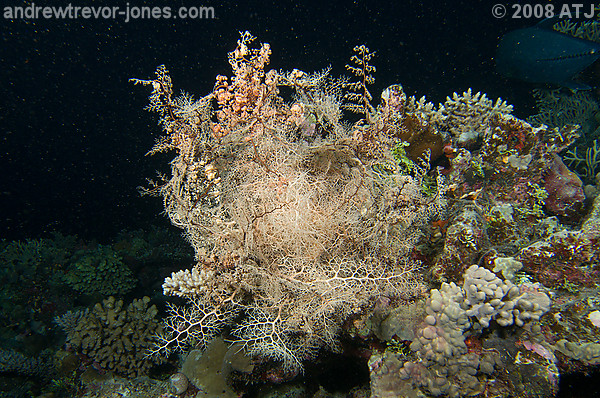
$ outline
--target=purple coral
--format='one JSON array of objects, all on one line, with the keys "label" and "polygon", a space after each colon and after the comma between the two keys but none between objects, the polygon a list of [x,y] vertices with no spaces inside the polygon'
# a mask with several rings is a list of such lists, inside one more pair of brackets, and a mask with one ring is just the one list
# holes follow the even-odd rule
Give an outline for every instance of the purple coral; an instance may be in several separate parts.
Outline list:
[{"label": "purple coral", "polygon": [[561,216],[573,217],[582,209],[585,198],[582,181],[575,173],[569,170],[560,157],[554,154],[552,163],[545,176],[545,188],[549,197],[545,200],[547,210]]}]

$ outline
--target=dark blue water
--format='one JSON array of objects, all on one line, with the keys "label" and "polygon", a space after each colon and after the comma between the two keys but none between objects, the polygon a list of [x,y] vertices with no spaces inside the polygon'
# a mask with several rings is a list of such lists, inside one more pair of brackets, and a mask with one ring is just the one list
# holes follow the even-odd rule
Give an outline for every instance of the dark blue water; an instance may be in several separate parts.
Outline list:
[{"label": "dark blue water", "polygon": [[[527,88],[498,76],[494,70],[493,56],[499,36],[508,30],[527,25],[530,21],[493,18],[490,6],[472,2],[403,1],[360,4],[345,2],[314,1],[290,6],[278,1],[258,4],[228,5],[216,2],[173,2],[174,10],[177,5],[214,7],[215,19],[189,20],[158,20],[90,19],[62,20],[28,19],[2,20],[0,27],[0,220],[2,237],[13,239],[44,236],[51,230],[101,239],[113,236],[118,231],[163,223],[160,200],[140,198],[135,188],[164,168],[166,158],[143,156],[160,133],[153,115],[142,110],[147,102],[147,91],[127,83],[129,77],[150,78],[156,66],[165,63],[171,72],[176,87],[202,96],[212,90],[215,74],[230,74],[226,54],[234,48],[239,31],[250,30],[260,41],[271,43],[273,52],[271,67],[279,69],[321,70],[331,64],[334,75],[341,75],[355,45],[363,43],[378,53],[373,63],[378,67],[373,95],[392,83],[401,83],[408,94],[425,95],[434,102],[439,102],[454,91],[461,92],[469,87],[485,92],[492,98],[500,96],[517,106],[516,114],[527,115],[532,102]],[[76,5],[113,6],[125,7],[129,3],[88,1]],[[28,6],[32,3],[14,0],[2,3],[9,6]],[[130,2],[131,7],[145,4]]]}]

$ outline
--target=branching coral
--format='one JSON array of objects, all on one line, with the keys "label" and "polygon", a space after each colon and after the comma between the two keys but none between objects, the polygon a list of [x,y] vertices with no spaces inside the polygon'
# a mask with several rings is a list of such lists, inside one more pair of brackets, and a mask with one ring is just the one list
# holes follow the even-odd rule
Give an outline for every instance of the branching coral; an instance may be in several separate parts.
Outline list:
[{"label": "branching coral", "polygon": [[[403,173],[391,152],[398,140],[393,134],[402,122],[391,102],[385,101],[374,113],[363,100],[363,110],[374,115],[350,130],[341,119],[340,83],[326,77],[328,71],[311,75],[297,70],[289,72],[265,71],[271,53],[268,43],[251,49],[252,36],[244,32],[235,50],[228,54],[234,77],[218,76],[213,93],[193,103],[171,98],[171,81],[160,66],[155,80],[133,80],[152,87],[150,109],[158,112],[166,135],[153,150],[176,149],[178,154],[171,164],[172,176],[153,186],[148,192],[163,195],[166,212],[174,225],[184,229],[199,262],[192,270],[175,273],[165,281],[164,293],[186,297],[188,308],[171,307],[166,330],[155,351],[202,346],[235,320],[231,330],[247,351],[259,358],[279,361],[290,375],[299,371],[304,360],[315,355],[320,348],[339,349],[338,335],[344,321],[370,307],[383,295],[395,302],[421,294],[423,287],[418,273],[419,263],[409,256],[420,235],[420,227],[443,210],[445,185],[442,177],[432,172],[436,181],[434,192],[423,192],[423,180],[430,171],[426,159],[417,161],[410,174]],[[294,102],[290,105],[278,94],[281,84],[294,88]],[[363,63],[365,74],[374,71],[365,55]],[[316,135],[312,123],[322,129]]]},{"label": "branching coral", "polygon": [[456,138],[456,142],[458,146],[469,146],[475,141],[483,135],[492,118],[498,115],[507,115],[511,114],[513,107],[499,98],[495,102],[487,98],[486,95],[479,92],[473,94],[471,89],[469,89],[461,95],[454,93],[452,98],[448,97],[442,106],[441,104],[434,117],[441,130],[448,131]]},{"label": "branching coral", "polygon": [[134,376],[145,375],[152,366],[163,362],[164,358],[160,356],[148,357],[147,352],[152,343],[152,337],[161,331],[162,327],[156,318],[158,312],[155,305],[148,306],[150,299],[146,297],[135,300],[125,308],[122,300],[116,300],[112,296],[102,302],[97,304],[91,312],[83,314],[75,326],[66,330],[68,343],[81,353],[86,355],[104,369],[109,370],[121,375]]},{"label": "branching coral", "polygon": [[578,153],[578,148],[576,147],[567,151],[563,159],[568,163],[569,167],[572,167],[579,172],[582,177],[593,180],[598,172],[600,172],[600,140],[594,140],[589,148],[587,148],[583,154]]},{"label": "branching coral", "polygon": [[[411,161],[422,159],[437,160],[442,154],[444,140],[439,130],[433,122],[433,111],[424,104],[424,100],[415,103],[414,97],[407,98],[401,85],[397,84],[386,88],[381,96],[384,105],[381,108],[379,123],[387,130],[387,134],[402,141],[394,148],[398,156],[398,149],[402,150]],[[406,165],[405,161],[401,162]]]},{"label": "branching coral", "polygon": [[567,125],[579,124],[585,136],[591,133],[599,126],[596,118],[600,110],[598,104],[594,98],[590,93],[583,91],[571,92],[557,89],[553,90],[543,89],[535,89],[533,92],[538,110],[538,113],[527,118],[528,122],[536,126],[544,124],[550,127],[557,127],[561,128]]},{"label": "branching coral", "polygon": [[83,250],[75,253],[73,264],[65,276],[66,283],[77,291],[87,294],[99,293],[104,295],[123,294],[131,290],[135,285],[136,281],[133,277],[131,270],[124,264],[120,256],[111,247],[99,245],[97,249],[87,251]]},{"label": "branching coral", "polygon": [[404,150],[412,161],[424,156],[429,151],[429,160],[434,161],[444,155],[444,146],[452,141],[455,146],[471,148],[478,145],[489,129],[494,119],[502,115],[507,116],[512,112],[512,106],[501,100],[491,101],[485,94],[477,93],[473,94],[471,88],[461,95],[454,93],[452,98],[448,96],[444,104],[440,104],[437,108],[423,97],[417,100],[414,96],[408,98],[399,84],[388,87],[382,94],[382,99],[386,105],[385,109],[392,109],[393,113],[380,112],[384,128],[396,128],[390,134],[406,143],[411,144]]},{"label": "branching coral", "polygon": [[5,349],[0,349],[0,374],[5,373],[9,373],[26,376],[35,376],[45,378],[51,376],[54,371],[51,359],[46,356],[34,357],[28,357],[18,351]]},{"label": "branching coral", "polygon": [[364,45],[354,47],[355,54],[351,57],[352,65],[346,65],[346,69],[359,79],[358,81],[346,83],[347,92],[345,98],[349,102],[344,106],[348,109],[364,115],[367,122],[371,122],[371,115],[376,111],[371,104],[373,97],[366,86],[371,85],[376,81],[371,74],[377,70],[370,62],[375,53],[371,53],[369,49]]},{"label": "branching coral", "polygon": [[596,42],[600,42],[600,22],[593,20],[578,22],[573,21],[569,19],[563,19],[553,25],[553,29],[559,32],[570,35],[576,37]]}]

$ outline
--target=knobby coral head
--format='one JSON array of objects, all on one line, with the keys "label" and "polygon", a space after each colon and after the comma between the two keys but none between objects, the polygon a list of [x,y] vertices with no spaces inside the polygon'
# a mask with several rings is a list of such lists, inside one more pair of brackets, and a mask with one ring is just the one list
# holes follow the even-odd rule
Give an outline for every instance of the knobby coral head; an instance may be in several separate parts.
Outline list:
[{"label": "knobby coral head", "polygon": [[583,207],[585,196],[581,179],[574,172],[570,171],[559,156],[554,153],[553,161],[545,176],[545,188],[548,194],[546,201],[546,209],[561,216],[572,217],[579,213]]}]

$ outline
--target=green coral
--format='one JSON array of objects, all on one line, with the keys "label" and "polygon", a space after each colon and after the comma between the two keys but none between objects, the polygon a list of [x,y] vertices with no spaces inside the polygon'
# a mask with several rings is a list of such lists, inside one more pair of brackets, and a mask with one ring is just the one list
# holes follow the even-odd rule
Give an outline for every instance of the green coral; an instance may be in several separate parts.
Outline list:
[{"label": "green coral", "polygon": [[[399,141],[394,147],[391,152],[394,159],[397,163],[397,165],[400,169],[400,174],[411,175],[417,173],[422,166],[417,165],[414,161],[410,159],[405,149],[410,146],[410,143],[403,141]],[[435,176],[428,174],[423,176],[421,184],[421,192],[428,197],[434,196],[438,190],[437,180]],[[426,162],[426,167],[429,168],[429,162]]]},{"label": "green coral", "polygon": [[38,240],[31,240],[7,242],[2,242],[0,249],[0,259],[2,271],[5,277],[14,282],[16,282],[20,277],[30,279],[49,268],[53,264],[62,262],[68,255],[65,248],[55,244],[52,240],[44,239]]},{"label": "green coral", "polygon": [[569,91],[557,89],[552,90],[546,89],[535,89],[533,92],[536,102],[538,113],[527,118],[528,122],[533,125],[546,125],[550,127],[557,127],[561,128],[567,125],[579,125],[584,136],[594,135],[599,126],[598,119],[598,115],[600,112],[600,107],[592,94],[584,91],[578,91],[574,93]]},{"label": "green coral", "polygon": [[580,286],[570,281],[566,278],[565,277],[561,285],[558,287],[567,291],[572,294],[577,294],[580,290]]},{"label": "green coral", "polygon": [[408,174],[414,169],[415,165],[414,163],[408,156],[405,148],[411,145],[407,142],[401,141],[396,144],[396,145],[392,150],[392,155],[399,165],[404,173]]},{"label": "green coral", "polygon": [[424,195],[428,197],[432,197],[435,196],[439,189],[437,182],[437,180],[435,176],[429,174],[424,176],[421,185],[421,190]]},{"label": "green coral", "polygon": [[590,146],[582,153],[578,153],[578,148],[576,147],[568,151],[563,158],[570,168],[573,168],[582,177],[588,180],[593,180],[597,173],[600,172],[600,140],[594,140]]},{"label": "green coral", "polygon": [[471,169],[475,175],[481,178],[485,178],[485,173],[483,168],[483,164],[480,158],[472,158],[471,163]]},{"label": "green coral", "polygon": [[400,354],[403,358],[409,356],[411,352],[410,347],[410,341],[402,340],[396,338],[392,338],[391,340],[387,342],[386,346],[386,350],[390,351],[396,354]]},{"label": "green coral", "polygon": [[[568,18],[554,24],[553,29],[559,32],[575,37],[600,43],[600,22],[595,20],[579,21],[573,21]],[[594,11],[598,11],[597,6]]]},{"label": "green coral", "polygon": [[524,206],[517,206],[516,209],[519,214],[524,217],[528,217],[530,216],[538,218],[539,217],[544,217],[545,215],[543,208],[545,205],[545,201],[549,195],[545,189],[545,188],[536,183],[527,183],[528,188],[527,193],[528,198],[526,200]]},{"label": "green coral", "polygon": [[80,319],[75,327],[67,333],[67,341],[76,351],[85,355],[105,370],[114,372],[120,375],[131,377],[139,377],[147,374],[152,367],[165,361],[165,358],[159,355],[148,355],[153,344],[155,336],[162,332],[162,326],[160,321],[157,317],[158,311],[155,305],[149,305],[150,298],[135,299],[127,307],[122,300],[118,300],[112,296],[101,303],[97,303],[92,310]]},{"label": "green coral", "polygon": [[50,306],[57,301],[64,303],[68,302],[62,296],[64,283],[61,269],[65,263],[69,261],[71,247],[75,244],[76,238],[53,233],[52,239],[43,239],[16,241],[0,241],[0,325],[18,325],[23,328],[31,322],[43,322],[48,313],[45,307]]},{"label": "green coral", "polygon": [[130,269],[124,264],[121,258],[111,247],[99,245],[96,250],[88,251],[80,251],[75,254],[77,258],[65,276],[66,283],[77,291],[90,294],[97,293],[104,295],[124,294],[131,290],[135,285],[135,280]]},{"label": "green coral", "polygon": [[193,250],[181,240],[179,235],[169,230],[160,229],[156,227],[152,227],[148,230],[122,231],[117,237],[114,244],[112,246],[118,254],[126,260],[132,258],[143,261],[184,261],[188,262],[193,260]]}]

